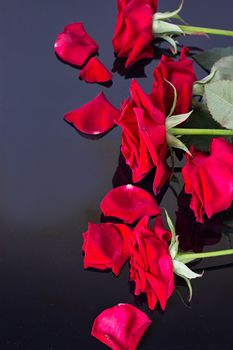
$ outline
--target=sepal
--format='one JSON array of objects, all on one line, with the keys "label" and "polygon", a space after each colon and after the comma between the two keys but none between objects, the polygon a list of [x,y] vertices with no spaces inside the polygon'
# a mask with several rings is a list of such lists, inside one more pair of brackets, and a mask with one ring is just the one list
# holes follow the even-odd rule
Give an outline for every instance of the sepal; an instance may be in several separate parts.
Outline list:
[{"label": "sepal", "polygon": [[192,114],[193,110],[188,113],[176,115],[171,116],[166,119],[166,128],[167,130],[172,128],[182,123],[187,120],[190,116]]},{"label": "sepal", "polygon": [[186,145],[180,140],[175,136],[167,132],[166,137],[167,143],[170,148],[178,148],[182,150],[187,153],[192,157],[192,155]]},{"label": "sepal", "polygon": [[157,12],[153,15],[153,20],[162,20],[174,18],[179,19],[183,21],[179,15],[179,14],[183,7],[184,1],[185,0],[182,0],[180,5],[177,10],[175,10],[171,12],[167,11],[163,13]]},{"label": "sepal", "polygon": [[202,79],[198,81],[195,82],[193,86],[193,95],[196,96],[203,96],[204,94],[204,89],[206,84],[210,83],[213,79],[217,71],[218,70],[214,67],[213,67],[210,74]]},{"label": "sepal", "polygon": [[172,237],[171,242],[169,248],[169,250],[173,265],[173,269],[174,273],[185,280],[189,289],[189,301],[191,301],[192,297],[192,288],[190,280],[192,279],[199,278],[203,276],[203,273],[199,274],[193,271],[187,266],[186,266],[184,262],[180,261],[183,254],[179,254],[179,242],[178,237],[176,234],[175,228],[170,217],[169,216],[166,210],[165,211],[167,221],[170,231],[171,229]]},{"label": "sepal", "polygon": [[178,25],[163,21],[159,20],[153,20],[152,29],[153,34],[156,38],[158,34],[159,35],[180,35],[185,33],[183,31]]}]

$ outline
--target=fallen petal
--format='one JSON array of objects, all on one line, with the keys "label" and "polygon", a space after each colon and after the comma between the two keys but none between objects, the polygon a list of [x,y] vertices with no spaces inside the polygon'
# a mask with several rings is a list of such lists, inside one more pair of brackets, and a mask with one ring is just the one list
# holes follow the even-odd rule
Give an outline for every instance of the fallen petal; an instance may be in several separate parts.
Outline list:
[{"label": "fallen petal", "polygon": [[114,350],[135,350],[140,340],[151,323],[152,322],[145,313],[141,311],[135,307],[129,304],[119,304],[115,306],[107,309],[102,312],[95,320],[93,325],[91,334],[95,337]]},{"label": "fallen petal", "polygon": [[64,61],[74,65],[81,66],[85,63],[90,56],[98,52],[98,46],[96,42],[88,35],[82,23],[72,23],[65,27],[63,32],[58,34],[57,40],[55,42],[54,48],[57,55]]},{"label": "fallen petal", "polygon": [[70,123],[78,130],[83,133],[91,135],[97,135],[109,131],[115,124],[120,115],[120,111],[113,106],[106,98],[103,92],[101,92],[92,100],[86,104],[79,108],[67,113],[64,117],[65,120]]},{"label": "fallen petal", "polygon": [[160,208],[153,197],[149,193],[142,189],[138,187],[129,184],[127,185],[118,187],[108,192],[108,193],[105,197],[101,203],[100,207],[105,216],[116,217],[123,220],[126,224],[131,224],[139,220],[145,216],[153,216],[161,214]]},{"label": "fallen petal", "polygon": [[87,63],[80,73],[80,78],[84,80],[89,83],[103,83],[108,82],[112,79],[112,75],[109,71],[103,64],[100,60],[94,57],[92,57]]}]

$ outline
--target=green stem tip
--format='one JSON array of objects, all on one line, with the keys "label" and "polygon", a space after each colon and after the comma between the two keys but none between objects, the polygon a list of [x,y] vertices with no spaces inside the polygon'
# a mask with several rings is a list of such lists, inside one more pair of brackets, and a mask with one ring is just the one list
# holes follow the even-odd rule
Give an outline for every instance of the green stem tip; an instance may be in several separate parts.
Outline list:
[{"label": "green stem tip", "polygon": [[176,259],[184,263],[187,263],[193,261],[197,259],[208,258],[216,257],[229,255],[233,255],[233,249],[230,249],[226,250],[222,250],[209,252],[195,253],[178,253],[177,257]]},{"label": "green stem tip", "polygon": [[227,30],[218,29],[201,27],[192,26],[184,25],[179,25],[180,29],[185,33],[187,34],[198,33],[203,33],[216,35],[231,36],[233,37],[233,31]]},{"label": "green stem tip", "polygon": [[221,136],[233,136],[233,130],[223,129],[200,129],[182,128],[171,128],[166,131],[173,135],[202,135]]}]

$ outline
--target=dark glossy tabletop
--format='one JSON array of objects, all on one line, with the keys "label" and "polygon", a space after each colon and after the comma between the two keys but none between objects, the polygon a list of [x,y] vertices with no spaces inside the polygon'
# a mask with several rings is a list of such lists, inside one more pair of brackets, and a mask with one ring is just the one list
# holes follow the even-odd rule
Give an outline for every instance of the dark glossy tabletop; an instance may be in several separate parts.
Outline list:
[{"label": "dark glossy tabletop", "polygon": [[[92,140],[82,137],[63,120],[64,113],[74,109],[89,101],[102,90],[115,106],[119,106],[121,101],[128,96],[129,80],[114,72],[113,84],[110,88],[87,84],[79,79],[79,70],[60,62],[54,54],[53,45],[57,35],[66,24],[78,21],[83,22],[88,32],[100,45],[100,58],[111,70],[114,60],[111,42],[116,16],[116,0],[43,0],[39,1],[21,0],[0,0],[1,42],[0,67],[1,82],[0,87],[0,234],[0,350],[99,350],[108,348],[90,335],[93,319],[104,309],[121,302],[127,302],[137,306],[146,312],[153,322],[140,344],[139,350],[196,350],[212,349],[227,350],[233,348],[233,302],[232,257],[221,258],[199,263],[196,268],[208,267],[203,278],[193,281],[194,298],[190,306],[184,304],[188,292],[184,285],[179,286],[169,301],[165,313],[157,309],[152,312],[130,293],[128,266],[125,266],[118,279],[108,272],[104,273],[82,270],[82,232],[86,230],[88,221],[99,222],[100,214],[99,203],[112,185],[112,178],[118,162],[120,140],[120,132],[117,128],[100,140]],[[233,29],[232,14],[233,6],[230,0],[215,1],[211,0],[186,1],[182,15],[192,25]],[[209,39],[205,37],[187,38],[182,43],[205,48],[233,45],[233,39],[214,36]],[[153,67],[158,62],[154,60],[144,68],[147,78],[137,78],[147,92],[151,89]],[[175,219],[176,201],[169,189],[162,203]],[[160,0],[160,10],[171,10],[176,8],[180,1]],[[230,236],[223,235],[217,247],[228,248]],[[215,268],[215,266],[231,263],[223,268]],[[198,69],[199,77],[206,74]],[[207,249],[216,249],[215,245]]]}]

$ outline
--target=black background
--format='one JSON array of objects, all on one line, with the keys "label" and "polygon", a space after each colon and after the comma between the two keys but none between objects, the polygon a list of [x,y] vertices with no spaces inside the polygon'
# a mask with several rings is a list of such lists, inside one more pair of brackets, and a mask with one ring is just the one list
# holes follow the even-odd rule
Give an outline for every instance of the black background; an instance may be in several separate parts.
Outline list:
[{"label": "black background", "polygon": [[[119,107],[121,101],[127,97],[130,80],[114,73],[112,88],[87,84],[78,79],[79,71],[63,63],[56,58],[53,48],[56,37],[66,24],[79,21],[83,22],[88,32],[100,45],[100,58],[110,70],[114,60],[111,43],[116,17],[116,0],[43,0],[39,1],[23,0],[0,0],[1,45],[0,55],[0,244],[0,350],[46,350],[105,349],[104,345],[89,335],[95,317],[104,309],[121,302],[128,302],[138,306],[138,301],[130,292],[128,281],[128,265],[117,279],[112,274],[82,270],[82,232],[86,230],[88,221],[99,222],[99,203],[112,185],[111,181],[117,164],[120,142],[120,130],[115,129],[104,138],[97,141],[82,138],[76,131],[63,121],[63,115],[89,101],[102,89],[114,105]],[[153,319],[152,325],[140,343],[139,349],[179,350],[232,349],[233,284],[232,279],[233,269],[231,265],[222,269],[211,268],[206,270],[204,277],[193,282],[194,296],[190,308],[184,305],[180,296],[180,291],[185,298],[188,292],[184,286],[174,293],[164,313],[157,308],[152,314],[144,304],[141,308]],[[191,25],[232,29],[232,1],[186,0],[182,15]],[[208,48],[233,45],[233,39],[214,36],[209,39],[204,37],[186,38],[182,43]],[[152,81],[151,74],[157,62],[153,60],[146,68],[147,79],[143,78],[137,79],[149,93]],[[175,199],[169,189],[163,203],[175,219]],[[161,0],[160,10],[171,10],[177,8],[179,1]],[[199,267],[232,262],[232,257],[201,263]],[[228,248],[227,238],[223,238],[218,247]],[[206,75],[198,69],[199,78]]]}]

